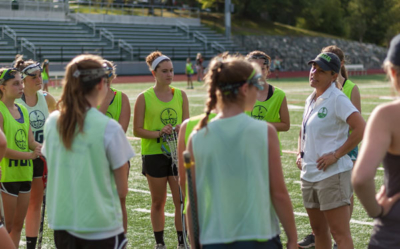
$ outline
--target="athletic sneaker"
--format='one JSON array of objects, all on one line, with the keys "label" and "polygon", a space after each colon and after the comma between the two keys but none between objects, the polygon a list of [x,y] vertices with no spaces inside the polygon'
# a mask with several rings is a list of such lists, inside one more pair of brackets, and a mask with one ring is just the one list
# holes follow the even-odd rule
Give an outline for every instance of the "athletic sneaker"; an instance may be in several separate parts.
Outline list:
[{"label": "athletic sneaker", "polygon": [[311,233],[312,234],[307,235],[302,241],[298,242],[298,247],[301,248],[310,248],[314,246],[315,246],[315,235]]},{"label": "athletic sneaker", "polygon": [[155,245],[154,249],[166,249],[166,246],[161,244],[156,244],[158,245]]},{"label": "athletic sneaker", "polygon": [[[177,248],[178,249],[186,249],[184,245],[185,244],[180,244],[182,245],[178,245]],[[190,246],[188,246],[188,249],[190,249]]]}]

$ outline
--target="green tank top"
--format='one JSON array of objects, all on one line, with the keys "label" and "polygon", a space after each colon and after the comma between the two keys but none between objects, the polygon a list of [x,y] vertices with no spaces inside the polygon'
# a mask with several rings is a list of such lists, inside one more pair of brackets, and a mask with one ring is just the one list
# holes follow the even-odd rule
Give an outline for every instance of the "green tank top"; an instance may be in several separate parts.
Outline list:
[{"label": "green tank top", "polygon": [[[252,111],[246,111],[245,113],[250,116],[254,118],[259,120],[263,120],[272,123],[281,122],[280,114],[279,113],[281,106],[283,100],[285,96],[285,93],[280,89],[276,87],[275,88],[273,94],[268,100],[264,101],[259,101],[257,100],[254,106]],[[280,142],[280,134],[278,131],[278,137]],[[282,150],[280,147],[281,153],[282,156]]]},{"label": "green tank top", "polygon": [[[346,79],[342,89],[342,91],[350,100],[351,102],[351,98],[352,92],[355,86],[355,84],[351,81],[347,79]],[[353,131],[349,130],[349,134],[353,133],[351,132]]]},{"label": "green tank top", "polygon": [[107,111],[106,115],[111,118],[117,121],[118,123],[120,116],[121,112],[122,100],[122,95],[121,91],[114,89],[116,88],[111,88],[114,92],[114,98],[108,108]]},{"label": "green tank top", "polygon": [[346,79],[342,89],[342,91],[351,101],[351,97],[352,91],[355,86],[355,84],[351,81],[347,79]]},{"label": "green tank top", "polygon": [[186,73],[191,74],[195,73],[194,72],[192,67],[192,63],[187,63],[186,66]]},{"label": "green tank top", "polygon": [[[189,137],[193,130],[196,126],[201,120],[204,116],[206,114],[201,114],[190,118],[189,119],[186,126],[185,137],[185,144],[187,147],[187,145],[189,138]],[[183,213],[186,214],[186,210],[188,198],[187,199],[188,188],[186,184],[186,190],[185,203]],[[215,113],[211,113],[210,112],[208,121],[212,120],[217,114]]]},{"label": "green tank top", "polygon": [[41,75],[43,80],[48,80],[49,78],[47,73],[44,67],[43,70],[41,73]]},{"label": "green tank top", "polygon": [[[182,123],[182,114],[183,100],[181,90],[174,88],[170,87],[174,94],[172,100],[168,102],[164,102],[158,99],[154,91],[153,86],[142,93],[144,94],[145,102],[144,129],[151,131],[157,131],[161,130],[164,126],[170,124],[174,127],[177,125]],[[141,138],[141,151],[142,155],[147,155],[162,154],[161,146],[162,138],[152,139]]]},{"label": "green tank top", "polygon": [[[16,103],[19,107],[21,109],[24,121],[23,123],[18,122],[11,114],[8,109],[2,101],[0,101],[0,111],[3,116],[3,121],[4,133],[6,137],[7,141],[7,148],[18,151],[23,152],[29,152],[28,135],[29,137],[29,115],[27,109],[23,105]],[[28,181],[32,181],[33,174],[32,159],[24,160],[12,159],[4,157],[0,164],[1,166],[2,173],[0,182],[11,182]]]},{"label": "green tank top", "polygon": [[[189,119],[186,126],[185,137],[185,143],[187,146],[187,143],[189,139],[189,137],[195,127],[200,121],[204,116],[206,114],[202,114],[197,116],[189,118]],[[212,120],[217,114],[215,113],[211,113],[210,112],[208,121]]]}]

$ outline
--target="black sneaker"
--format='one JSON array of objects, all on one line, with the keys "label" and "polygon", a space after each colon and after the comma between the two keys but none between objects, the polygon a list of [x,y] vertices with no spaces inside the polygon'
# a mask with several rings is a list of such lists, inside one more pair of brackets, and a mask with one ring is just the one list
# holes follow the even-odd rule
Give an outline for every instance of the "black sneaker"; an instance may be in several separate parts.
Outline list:
[{"label": "black sneaker", "polygon": [[307,235],[302,241],[298,242],[298,247],[301,248],[310,248],[315,246],[315,235],[311,233],[312,234]]}]

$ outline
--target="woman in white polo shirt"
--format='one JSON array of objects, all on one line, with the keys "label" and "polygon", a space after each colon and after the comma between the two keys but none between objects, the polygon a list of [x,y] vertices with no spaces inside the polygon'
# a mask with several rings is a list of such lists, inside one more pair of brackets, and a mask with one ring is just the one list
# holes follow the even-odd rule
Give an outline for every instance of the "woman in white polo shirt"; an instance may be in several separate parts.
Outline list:
[{"label": "woman in white polo shirt", "polygon": [[[361,141],[365,125],[364,119],[350,101],[333,83],[336,79],[340,70],[340,60],[335,54],[328,52],[320,54],[308,64],[312,64],[309,77],[310,86],[315,88],[314,92],[307,98],[299,140],[297,164],[301,172],[303,202],[309,216],[312,229],[316,237],[316,248],[332,248],[330,232],[337,243],[339,249],[354,248],[351,236],[349,223],[350,215],[350,199],[352,195],[352,189],[350,180],[353,163],[347,154]],[[349,126],[354,131],[348,136]]]}]

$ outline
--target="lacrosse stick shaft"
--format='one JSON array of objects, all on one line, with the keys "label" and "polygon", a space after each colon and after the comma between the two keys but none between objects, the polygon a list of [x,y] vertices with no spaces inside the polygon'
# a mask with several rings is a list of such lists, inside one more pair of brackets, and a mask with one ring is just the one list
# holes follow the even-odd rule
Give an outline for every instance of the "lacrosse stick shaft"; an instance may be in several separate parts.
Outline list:
[{"label": "lacrosse stick shaft", "polygon": [[4,213],[3,200],[2,202],[1,190],[0,193],[0,221],[4,224],[2,225],[6,226]]},{"label": "lacrosse stick shaft", "polygon": [[194,187],[192,183],[191,167],[192,167],[190,155],[190,152],[186,151],[185,151],[183,155],[184,157],[184,165],[186,169],[187,179],[188,189],[188,193],[190,202],[192,222],[193,232],[194,238],[192,238],[194,243],[195,247],[194,249],[200,249],[199,236],[199,229],[198,222],[197,207],[194,192]]},{"label": "lacrosse stick shaft", "polygon": [[37,248],[40,249],[42,248],[43,229],[44,227],[45,210],[46,204],[46,195],[47,177],[47,162],[45,158],[43,157],[41,157],[42,162],[43,160],[44,168],[43,176],[42,178],[44,186],[43,195],[42,207],[41,214],[41,220],[39,229],[38,244]]},{"label": "lacrosse stick shaft", "polygon": [[44,189],[44,191],[41,214],[41,221],[39,230],[38,243],[38,247],[36,248],[40,249],[42,248],[42,246],[43,231],[44,223],[45,214],[46,198],[46,189]]}]

